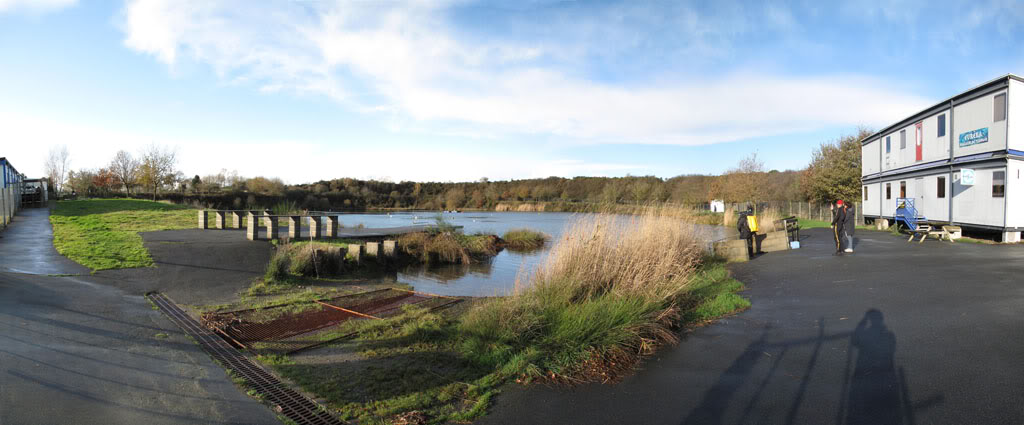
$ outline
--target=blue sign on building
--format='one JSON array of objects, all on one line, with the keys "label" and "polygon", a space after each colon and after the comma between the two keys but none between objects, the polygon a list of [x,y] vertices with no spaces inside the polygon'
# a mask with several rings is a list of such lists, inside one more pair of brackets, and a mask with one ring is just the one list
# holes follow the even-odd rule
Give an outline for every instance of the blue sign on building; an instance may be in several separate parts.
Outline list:
[{"label": "blue sign on building", "polygon": [[988,127],[962,133],[959,136],[959,146],[961,148],[974,145],[988,142]]}]

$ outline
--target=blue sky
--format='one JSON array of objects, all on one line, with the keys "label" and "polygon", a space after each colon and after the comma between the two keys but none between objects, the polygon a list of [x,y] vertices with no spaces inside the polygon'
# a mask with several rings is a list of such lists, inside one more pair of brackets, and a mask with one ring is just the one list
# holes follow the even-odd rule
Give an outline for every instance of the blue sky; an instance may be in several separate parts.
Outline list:
[{"label": "blue sky", "polygon": [[864,126],[878,128],[998,75],[1024,72],[1019,40],[1024,39],[1024,8],[1011,1],[766,2],[346,1],[154,1],[0,0],[0,153],[27,175],[41,175],[47,150],[54,145],[67,144],[74,169],[103,167],[120,148],[134,153],[151,142],[176,148],[183,173],[206,175],[226,168],[246,176],[265,175],[296,183],[340,177],[451,181],[587,175],[674,175],[723,172],[754,151],[771,170],[804,168],[814,147]]}]

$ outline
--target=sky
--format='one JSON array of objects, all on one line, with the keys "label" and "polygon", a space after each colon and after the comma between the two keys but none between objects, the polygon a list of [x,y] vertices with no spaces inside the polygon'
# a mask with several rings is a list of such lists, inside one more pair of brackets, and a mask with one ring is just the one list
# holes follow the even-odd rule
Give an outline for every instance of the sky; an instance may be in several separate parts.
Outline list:
[{"label": "sky", "polygon": [[472,181],[545,177],[722,174],[752,152],[770,169],[802,169],[818,145],[854,133],[859,126],[878,129],[965,90],[1008,73],[1024,74],[1024,8],[1013,1],[892,1],[688,2],[503,0],[499,1],[139,0],[116,1],[0,0],[0,155],[30,177],[41,176],[46,155],[53,146],[67,145],[73,169],[104,167],[119,149],[135,153],[152,143],[174,149],[185,175],[207,175],[224,169],[248,176],[280,177],[289,184],[344,177],[426,181]]}]

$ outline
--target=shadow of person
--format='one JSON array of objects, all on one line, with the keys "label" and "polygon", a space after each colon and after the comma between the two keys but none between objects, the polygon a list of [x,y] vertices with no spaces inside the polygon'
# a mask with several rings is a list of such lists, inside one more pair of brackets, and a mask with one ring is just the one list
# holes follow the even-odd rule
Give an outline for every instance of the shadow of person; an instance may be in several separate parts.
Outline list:
[{"label": "shadow of person", "polygon": [[894,358],[896,343],[895,335],[886,327],[882,313],[877,308],[867,311],[850,338],[851,348],[856,348],[856,364],[850,381],[847,402],[846,425],[865,424],[881,425],[888,424],[904,424],[902,392],[899,378],[894,363]]}]

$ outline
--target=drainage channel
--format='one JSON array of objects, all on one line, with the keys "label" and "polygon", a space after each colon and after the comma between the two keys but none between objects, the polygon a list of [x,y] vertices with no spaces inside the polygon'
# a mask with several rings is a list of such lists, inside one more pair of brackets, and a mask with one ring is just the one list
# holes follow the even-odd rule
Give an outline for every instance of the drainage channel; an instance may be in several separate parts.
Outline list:
[{"label": "drainage channel", "polygon": [[317,403],[289,388],[276,378],[251,361],[236,349],[202,326],[161,293],[151,293],[146,296],[165,313],[171,321],[181,328],[185,333],[195,339],[204,350],[224,366],[239,374],[247,383],[267,400],[277,406],[281,414],[300,425],[342,425],[342,422],[328,413]]}]

